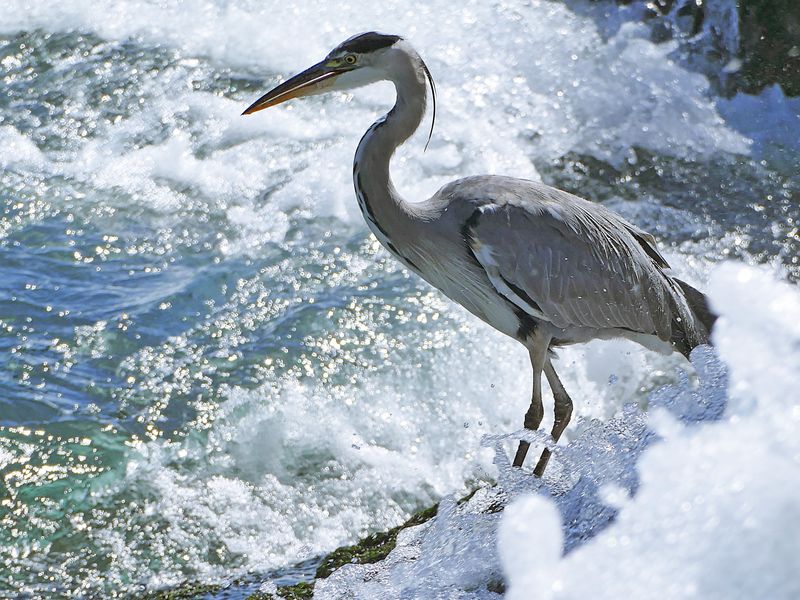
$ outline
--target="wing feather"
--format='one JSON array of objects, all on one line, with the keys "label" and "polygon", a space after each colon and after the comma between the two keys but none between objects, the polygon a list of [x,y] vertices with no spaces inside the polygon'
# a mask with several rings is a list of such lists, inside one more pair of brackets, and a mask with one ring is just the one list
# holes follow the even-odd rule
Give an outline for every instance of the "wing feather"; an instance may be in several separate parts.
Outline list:
[{"label": "wing feather", "polygon": [[551,322],[558,327],[621,328],[669,339],[672,310],[670,280],[661,270],[668,265],[658,252],[651,237],[603,207],[539,184],[531,184],[528,194],[495,193],[478,208],[480,214],[470,219],[468,240],[476,258],[483,267],[497,291],[528,313]]}]

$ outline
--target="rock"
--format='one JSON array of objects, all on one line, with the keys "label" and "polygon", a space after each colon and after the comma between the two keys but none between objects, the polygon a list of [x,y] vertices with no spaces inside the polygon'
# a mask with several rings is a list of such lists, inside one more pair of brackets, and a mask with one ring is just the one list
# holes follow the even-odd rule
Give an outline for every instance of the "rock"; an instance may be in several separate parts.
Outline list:
[{"label": "rock", "polygon": [[740,88],[748,93],[756,93],[768,85],[776,83],[781,85],[785,94],[791,96],[800,96],[800,3],[796,0],[743,0],[740,4],[740,27],[741,51],[743,58],[743,66],[739,74]]},{"label": "rock", "polygon": [[[800,96],[800,1],[792,0],[721,0],[613,0],[619,5],[637,7],[637,15],[649,24],[652,40],[657,43],[676,39],[686,53],[689,66],[707,75],[724,95],[740,92],[756,94],[769,85],[779,84],[787,96]],[[738,23],[734,13],[735,9],[738,14]]]},{"label": "rock", "polygon": [[[385,558],[395,546],[398,534],[404,529],[425,523],[437,514],[438,503],[415,514],[403,524],[384,532],[371,534],[356,544],[339,548],[324,557],[317,567],[313,582],[301,582],[287,586],[278,586],[275,592],[255,591],[246,596],[246,600],[310,600],[313,596],[314,584],[317,579],[324,579],[337,569],[346,564],[369,564],[377,562]],[[252,582],[233,581],[229,586],[188,582],[172,588],[144,593],[136,597],[136,600],[197,600],[201,598],[216,597],[217,593],[222,593],[231,587],[242,589],[256,585]],[[472,494],[461,500],[469,498]]]}]

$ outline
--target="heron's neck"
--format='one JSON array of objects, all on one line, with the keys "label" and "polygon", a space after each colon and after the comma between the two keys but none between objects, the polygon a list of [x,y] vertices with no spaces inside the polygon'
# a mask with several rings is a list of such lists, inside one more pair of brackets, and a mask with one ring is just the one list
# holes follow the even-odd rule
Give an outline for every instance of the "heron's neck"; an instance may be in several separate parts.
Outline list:
[{"label": "heron's neck", "polygon": [[394,187],[390,175],[390,160],[395,151],[418,127],[425,113],[426,105],[426,84],[421,74],[410,64],[408,69],[401,69],[392,79],[397,91],[397,102],[391,111],[372,125],[363,137],[356,151],[353,174],[356,194],[363,214],[371,229],[382,243],[388,247],[387,241],[392,239],[391,233],[413,218],[416,211],[413,206],[405,202]]}]

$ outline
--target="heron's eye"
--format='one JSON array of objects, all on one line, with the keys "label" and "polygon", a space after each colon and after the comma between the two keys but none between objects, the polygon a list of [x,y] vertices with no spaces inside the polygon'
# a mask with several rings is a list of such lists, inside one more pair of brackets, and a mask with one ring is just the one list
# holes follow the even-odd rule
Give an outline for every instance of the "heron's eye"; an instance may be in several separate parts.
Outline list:
[{"label": "heron's eye", "polygon": [[355,55],[349,54],[344,57],[344,59],[345,63],[350,64],[355,64],[357,59]]}]

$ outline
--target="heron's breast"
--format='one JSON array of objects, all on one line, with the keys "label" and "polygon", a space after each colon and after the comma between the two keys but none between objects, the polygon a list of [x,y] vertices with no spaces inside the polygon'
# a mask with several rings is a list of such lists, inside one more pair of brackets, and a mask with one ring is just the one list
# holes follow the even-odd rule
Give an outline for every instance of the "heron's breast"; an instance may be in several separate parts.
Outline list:
[{"label": "heron's breast", "polygon": [[481,267],[470,257],[465,248],[458,244],[441,240],[434,244],[426,243],[410,251],[418,268],[413,270],[429,283],[473,314],[503,333],[516,338],[520,325],[520,321],[515,311],[508,301],[497,293]]}]

